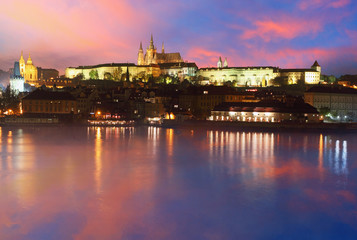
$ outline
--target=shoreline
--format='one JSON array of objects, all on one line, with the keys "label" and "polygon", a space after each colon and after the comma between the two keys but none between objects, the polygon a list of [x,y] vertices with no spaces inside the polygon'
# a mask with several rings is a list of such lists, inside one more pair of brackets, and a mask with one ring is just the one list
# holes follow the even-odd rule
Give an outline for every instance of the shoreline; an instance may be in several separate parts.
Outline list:
[{"label": "shoreline", "polygon": [[57,127],[62,127],[66,126],[71,127],[139,127],[143,126],[152,127],[171,128],[173,129],[210,130],[253,131],[271,132],[284,131],[296,131],[303,132],[307,131],[314,132],[332,132],[355,133],[357,132],[357,123],[302,123],[290,122],[276,123],[254,122],[230,122],[220,121],[198,120],[188,120],[183,122],[169,121],[165,121],[161,124],[147,124],[139,122],[128,121],[128,124],[112,125],[114,124],[105,124],[105,121],[101,121],[103,124],[96,125],[86,121],[78,122],[63,122],[59,121],[50,123],[41,121],[27,122],[29,121],[10,122],[0,121],[0,127],[46,127],[50,126]]}]

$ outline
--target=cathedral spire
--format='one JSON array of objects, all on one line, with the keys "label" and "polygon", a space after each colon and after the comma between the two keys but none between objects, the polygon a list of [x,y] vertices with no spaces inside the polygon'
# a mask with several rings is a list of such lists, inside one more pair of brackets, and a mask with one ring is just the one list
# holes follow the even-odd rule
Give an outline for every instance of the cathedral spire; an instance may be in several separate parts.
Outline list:
[{"label": "cathedral spire", "polygon": [[164,41],[162,44],[162,53],[165,53],[164,46]]},{"label": "cathedral spire", "polygon": [[154,49],[153,36],[151,33],[151,37],[149,49]]},{"label": "cathedral spire", "polygon": [[140,42],[140,46],[139,50],[143,51],[142,44],[142,42]]}]

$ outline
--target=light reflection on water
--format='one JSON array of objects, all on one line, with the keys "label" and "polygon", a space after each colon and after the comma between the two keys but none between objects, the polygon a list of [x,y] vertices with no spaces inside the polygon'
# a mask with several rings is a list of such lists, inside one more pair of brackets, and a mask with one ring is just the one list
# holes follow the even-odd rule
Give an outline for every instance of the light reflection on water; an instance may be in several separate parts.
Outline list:
[{"label": "light reflection on water", "polygon": [[357,233],[357,201],[356,140],[352,134],[322,134],[216,131],[165,129],[153,127],[127,128],[30,128],[0,128],[1,159],[0,168],[0,239],[223,239],[286,239],[312,239],[318,237],[324,239],[348,239]]}]

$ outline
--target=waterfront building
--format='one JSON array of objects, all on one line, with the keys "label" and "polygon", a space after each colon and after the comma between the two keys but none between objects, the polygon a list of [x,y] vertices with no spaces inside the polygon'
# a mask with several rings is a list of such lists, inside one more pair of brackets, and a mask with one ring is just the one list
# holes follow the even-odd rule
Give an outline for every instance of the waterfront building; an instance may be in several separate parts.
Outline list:
[{"label": "waterfront building", "polygon": [[71,94],[67,92],[61,92],[38,89],[25,96],[22,100],[22,111],[25,116],[38,116],[38,117],[42,116],[44,117],[57,115],[55,116],[59,117],[68,115],[77,114],[78,113],[77,108],[77,102],[75,98]]},{"label": "waterfront building", "polygon": [[342,121],[350,121],[357,122],[357,90],[355,89],[345,87],[338,85],[322,85],[320,86],[315,86],[307,90],[304,95],[305,101],[315,107],[321,111],[325,110],[326,111],[330,112],[330,116],[333,120]]},{"label": "waterfront building", "polygon": [[263,101],[256,103],[245,102],[229,103],[225,102],[215,107],[211,112],[211,116],[207,119],[214,121],[226,121],[249,122],[298,122],[303,123],[310,122],[321,122],[324,118],[318,113],[317,109],[306,103],[302,102],[296,102],[291,105],[279,102],[280,101]]},{"label": "waterfront building", "polygon": [[211,112],[215,107],[223,102],[255,102],[260,101],[255,98],[255,92],[244,91],[244,92],[235,91],[233,88],[222,86],[207,86],[205,87],[200,87],[186,93],[180,94],[178,107],[181,109],[187,110],[197,117],[205,119],[206,117],[210,116]]},{"label": "waterfront building", "polygon": [[24,82],[25,84],[24,78],[25,77],[21,76],[20,66],[19,62],[15,62],[14,64],[14,68],[12,73],[10,77],[10,89],[18,93],[20,92],[24,92]]}]

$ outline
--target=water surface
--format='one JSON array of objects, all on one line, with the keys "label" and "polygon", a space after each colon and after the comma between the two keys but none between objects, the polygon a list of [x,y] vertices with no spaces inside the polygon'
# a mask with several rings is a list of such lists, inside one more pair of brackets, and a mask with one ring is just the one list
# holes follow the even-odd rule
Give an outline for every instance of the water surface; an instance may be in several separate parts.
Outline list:
[{"label": "water surface", "polygon": [[42,127],[4,128],[0,129],[0,239],[174,239],[357,239],[357,138],[352,134],[325,134],[288,132],[278,133],[168,129],[149,127],[127,128],[70,128]]}]

